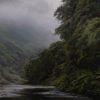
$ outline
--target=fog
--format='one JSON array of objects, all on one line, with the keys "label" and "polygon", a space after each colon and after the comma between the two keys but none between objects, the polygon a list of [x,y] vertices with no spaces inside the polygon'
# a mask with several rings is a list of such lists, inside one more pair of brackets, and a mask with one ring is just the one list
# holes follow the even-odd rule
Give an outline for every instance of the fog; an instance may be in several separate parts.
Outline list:
[{"label": "fog", "polygon": [[22,35],[26,35],[26,37],[32,40],[33,39],[34,41],[34,39],[43,41],[47,43],[58,40],[58,36],[56,36],[53,34],[55,29],[58,25],[58,22],[54,16],[53,17],[54,12],[60,4],[61,3],[60,0],[0,0],[0,29],[2,26],[8,28],[9,25],[11,29],[12,28],[16,30],[14,31],[16,31]]}]

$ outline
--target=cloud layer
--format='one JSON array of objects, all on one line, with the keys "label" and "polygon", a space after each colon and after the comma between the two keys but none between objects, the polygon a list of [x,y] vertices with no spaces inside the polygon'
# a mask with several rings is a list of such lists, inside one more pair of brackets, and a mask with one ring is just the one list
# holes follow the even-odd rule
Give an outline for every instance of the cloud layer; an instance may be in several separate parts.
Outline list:
[{"label": "cloud layer", "polygon": [[29,30],[29,33],[33,34],[33,36],[39,35],[37,36],[44,37],[45,39],[45,41],[49,39],[51,40],[55,38],[57,38],[51,34],[55,32],[54,31],[55,27],[57,27],[58,23],[54,17],[53,18],[53,14],[56,9],[60,4],[60,0],[0,0],[0,23],[7,23],[9,25],[14,25],[20,28],[25,31],[28,30]]}]

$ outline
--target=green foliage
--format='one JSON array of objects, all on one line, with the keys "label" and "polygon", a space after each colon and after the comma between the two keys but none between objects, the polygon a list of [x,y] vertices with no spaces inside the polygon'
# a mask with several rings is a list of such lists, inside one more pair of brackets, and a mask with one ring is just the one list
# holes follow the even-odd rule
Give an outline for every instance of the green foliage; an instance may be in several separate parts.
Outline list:
[{"label": "green foliage", "polygon": [[61,25],[56,29],[56,34],[59,34],[63,40],[64,39],[66,42],[66,53],[68,60],[69,58],[69,63],[71,63],[76,66],[79,67],[93,67],[93,65],[95,69],[95,67],[99,67],[100,63],[99,59],[100,45],[99,47],[100,41],[100,17],[99,19],[100,11],[100,1],[98,0],[92,1],[94,0],[86,0],[88,1],[80,0],[66,0],[62,1],[64,2],[57,10],[55,13],[55,16],[61,21]]},{"label": "green foliage", "polygon": [[0,71],[0,84],[5,84],[14,83],[18,84],[16,83],[22,83],[24,80],[20,77],[21,76],[17,74],[19,73],[14,72],[13,68],[12,70],[8,68],[1,68]]},{"label": "green foliage", "polygon": [[[41,74],[42,70],[41,72],[40,61],[38,59],[34,59],[29,61],[25,64],[24,69],[24,73],[26,77],[29,81],[30,83],[38,84],[39,81],[40,83],[42,75],[41,77],[39,76],[43,74]],[[34,83],[34,82],[35,82],[36,83]]]},{"label": "green foliage", "polygon": [[[69,63],[67,66],[66,71],[67,69],[66,75],[70,77],[65,81],[66,86],[68,85],[67,89],[66,90],[74,91],[79,93],[96,95],[100,96],[100,84],[99,86],[100,80],[99,80],[95,78],[100,76],[99,75],[95,76],[96,72],[100,72],[100,57],[99,59],[100,51],[100,1],[98,0],[86,0],[88,1],[82,0],[64,0],[62,5],[57,10],[55,14],[56,17],[61,21],[61,25],[56,29],[56,34],[59,34],[63,40],[64,39],[66,42],[66,50],[67,62]],[[68,69],[74,69],[71,73],[67,73],[70,71]],[[66,83],[69,83],[69,86],[68,84]],[[64,85],[62,88],[63,89]],[[84,73],[83,71],[84,69]],[[74,67],[71,67],[72,66]],[[62,82],[61,83],[62,85]]]},{"label": "green foliage", "polygon": [[[27,59],[29,59],[29,57],[33,57],[36,56],[40,49],[41,48],[45,48],[43,47],[39,47],[41,46],[34,43],[34,45],[32,44],[33,42],[26,39],[24,38],[26,37],[25,33],[20,33],[18,29],[14,29],[14,27],[9,25],[2,25],[2,23],[0,23],[0,77],[2,77],[2,79],[0,79],[1,80],[0,83],[2,83],[3,81],[3,83],[7,81],[9,84],[8,80],[9,80],[11,82],[15,80],[16,83],[15,76],[17,80],[19,75],[19,77],[20,77],[22,72],[20,71],[22,71],[22,67]],[[7,76],[5,74],[10,73],[10,71],[16,72],[12,74],[7,78],[3,76],[5,76]],[[2,71],[3,69],[4,70],[5,68],[5,70],[4,75],[3,74],[2,76]],[[10,69],[8,70],[6,69]],[[20,78],[19,79],[20,82]],[[6,72],[7,71],[7,73]]]},{"label": "green foliage", "polygon": [[[55,69],[54,70],[55,66],[57,66],[61,64],[65,61],[64,46],[64,42],[58,41],[60,42],[58,42],[51,44],[51,46],[47,49],[46,49],[41,52],[40,53],[38,57],[39,58],[33,59],[31,60],[26,63],[24,67],[24,73],[26,77],[29,81],[30,83],[37,84],[42,83],[42,81],[47,79],[50,78],[52,73]],[[54,73],[57,74],[59,73]],[[37,78],[38,76],[38,80]]]},{"label": "green foliage", "polygon": [[[55,15],[61,22],[61,24],[56,30],[56,34],[60,35],[60,36],[63,41],[52,44],[48,49],[46,49],[40,53],[36,61],[34,60],[31,62],[36,62],[31,65],[32,69],[37,69],[37,73],[38,71],[41,79],[42,80],[37,83],[46,83],[52,85],[56,85],[58,89],[82,94],[87,95],[91,95],[96,97],[100,97],[100,0],[62,0],[63,4],[56,10]],[[31,79],[29,75],[28,80],[36,80],[36,78],[33,78],[36,75],[32,74],[31,73],[32,77]],[[29,70],[30,70],[30,64],[28,64],[25,68]],[[38,66],[35,66],[35,63],[37,62],[39,61]],[[25,75],[27,75],[27,71],[25,71]],[[41,68],[42,72],[40,70]],[[34,71],[35,70],[31,71],[34,72]]]}]

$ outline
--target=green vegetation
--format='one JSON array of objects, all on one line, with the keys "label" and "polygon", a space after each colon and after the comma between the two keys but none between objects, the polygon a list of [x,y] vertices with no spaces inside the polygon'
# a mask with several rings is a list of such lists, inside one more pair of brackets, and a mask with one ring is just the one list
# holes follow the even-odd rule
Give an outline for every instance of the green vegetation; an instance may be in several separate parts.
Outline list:
[{"label": "green vegetation", "polygon": [[[51,77],[52,72],[54,72],[54,70],[57,71],[57,68],[54,66],[60,66],[60,64],[62,64],[65,60],[66,57],[64,53],[63,42],[60,42],[59,40],[59,42],[52,44],[49,48],[42,51],[37,58],[30,60],[25,64],[24,71],[26,77],[29,81],[29,83],[38,84],[43,82],[44,84],[43,80],[47,79]],[[59,70],[60,70],[58,67],[58,72],[55,72],[55,74],[59,74]]]},{"label": "green vegetation", "polygon": [[[15,29],[16,30],[12,31],[13,29],[9,28],[6,24],[4,28],[3,29],[0,25],[0,84],[3,83],[17,83],[23,80],[20,78],[22,71],[22,67],[26,60],[30,58],[31,57],[32,57],[36,56],[39,51],[41,47],[37,45],[34,44],[26,39],[25,40],[23,35],[23,38],[20,33],[17,33],[18,30]],[[0,24],[1,26],[1,22]],[[34,46],[31,46],[32,45]]]},{"label": "green vegetation", "polygon": [[60,35],[62,41],[59,41],[55,43],[51,44],[51,46],[40,53],[37,58],[31,60],[26,63],[24,67],[24,73],[29,83],[36,84],[46,84],[53,85],[57,86],[58,89],[66,91],[73,92],[86,95],[90,95],[96,97],[100,97],[100,1],[98,0],[63,0],[63,4],[56,10],[55,15],[61,22],[61,24],[56,30],[56,34]]},{"label": "green vegetation", "polygon": [[[0,39],[0,84],[3,83],[1,84],[13,82],[19,79],[20,81],[20,78],[17,78],[18,77],[19,77],[18,73],[21,71],[21,67],[25,61],[25,55],[21,49],[10,41],[4,40],[1,36]],[[15,77],[14,77],[16,74],[16,78],[16,79],[14,79]]]},{"label": "green vegetation", "polygon": [[4,84],[17,83],[15,84],[24,82],[24,80],[20,77],[21,76],[17,74],[19,73],[14,70],[7,68],[1,68],[0,73],[0,84]]}]

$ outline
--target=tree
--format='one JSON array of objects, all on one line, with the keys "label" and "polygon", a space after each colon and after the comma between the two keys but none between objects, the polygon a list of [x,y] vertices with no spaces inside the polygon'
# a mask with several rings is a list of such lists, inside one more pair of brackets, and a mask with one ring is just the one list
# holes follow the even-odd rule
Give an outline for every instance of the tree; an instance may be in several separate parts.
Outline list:
[{"label": "tree", "polygon": [[[99,58],[94,57],[99,54],[100,51],[99,44],[100,35],[98,35],[100,33],[100,1],[98,0],[86,0],[88,1],[82,0],[63,0],[63,4],[56,10],[55,15],[58,19],[59,20],[61,21],[61,25],[56,29],[56,34],[59,34],[62,39],[66,41],[66,51],[67,57],[69,60],[69,62],[78,67],[82,67],[84,63],[84,67],[93,65],[94,67],[98,66],[97,64],[93,64],[93,61],[97,62],[95,63],[99,62]],[[98,36],[98,40],[97,37],[97,35]]]},{"label": "tree", "polygon": [[[38,57],[28,61],[28,63],[27,61],[24,67],[24,72],[26,79],[30,82],[28,83],[38,84],[43,82],[43,80],[45,80],[51,77],[51,76],[53,72],[55,67],[63,63],[63,61],[64,63],[66,59],[65,56],[66,58],[65,54],[64,43],[65,42],[59,41],[55,43],[52,43],[50,46],[50,47],[44,50],[39,53]],[[38,80],[37,78],[38,76]]]}]

